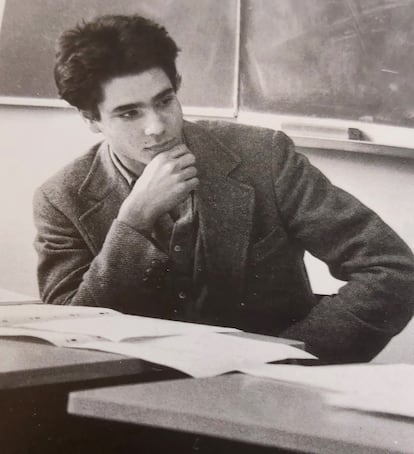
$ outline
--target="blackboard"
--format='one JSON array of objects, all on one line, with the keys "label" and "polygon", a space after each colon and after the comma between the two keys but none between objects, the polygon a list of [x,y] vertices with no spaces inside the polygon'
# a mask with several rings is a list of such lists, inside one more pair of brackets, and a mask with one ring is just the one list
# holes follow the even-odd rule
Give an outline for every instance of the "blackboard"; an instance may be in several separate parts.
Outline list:
[{"label": "blackboard", "polygon": [[[303,116],[347,119],[410,126],[414,124],[414,0],[241,0],[241,24],[238,28],[238,0],[96,0],[6,0],[3,22],[0,31],[0,97],[56,99],[56,92],[52,76],[55,40],[61,31],[84,19],[107,13],[140,13],[164,24],[182,49],[178,65],[184,81],[179,95],[185,106],[225,108]],[[235,106],[236,76],[240,72],[239,106]],[[237,46],[240,37],[240,68],[237,59]]]},{"label": "blackboard", "polygon": [[54,57],[54,47],[56,39],[62,31],[76,24],[82,19],[90,19],[100,14],[138,13],[164,24],[182,50],[177,63],[184,82],[179,96],[185,106],[233,108],[236,56],[237,0],[61,0],[6,0],[0,35],[0,96],[39,98],[56,98],[57,96],[52,74]]},{"label": "blackboard", "polygon": [[410,0],[244,0],[242,4],[241,45],[241,105],[245,110],[320,117],[338,118],[414,126],[414,1]]}]

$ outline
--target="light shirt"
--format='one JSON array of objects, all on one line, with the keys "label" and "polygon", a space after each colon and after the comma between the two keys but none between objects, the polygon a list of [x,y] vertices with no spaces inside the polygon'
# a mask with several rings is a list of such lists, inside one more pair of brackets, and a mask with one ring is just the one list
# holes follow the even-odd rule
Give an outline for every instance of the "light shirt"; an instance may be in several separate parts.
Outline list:
[{"label": "light shirt", "polygon": [[138,176],[134,174],[128,169],[124,166],[117,156],[113,151],[109,145],[108,144],[108,148],[110,156],[110,157],[114,165],[121,174],[126,180],[128,183],[130,187],[132,187],[137,179],[140,175]]}]

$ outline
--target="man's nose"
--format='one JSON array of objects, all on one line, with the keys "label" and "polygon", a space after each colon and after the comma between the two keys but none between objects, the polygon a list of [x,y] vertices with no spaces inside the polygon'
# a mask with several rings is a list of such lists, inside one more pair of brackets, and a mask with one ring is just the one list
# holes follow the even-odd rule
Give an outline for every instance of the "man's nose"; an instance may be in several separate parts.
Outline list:
[{"label": "man's nose", "polygon": [[150,136],[157,136],[162,134],[165,130],[165,124],[161,116],[156,112],[152,111],[152,112],[148,113],[144,130],[145,135]]}]

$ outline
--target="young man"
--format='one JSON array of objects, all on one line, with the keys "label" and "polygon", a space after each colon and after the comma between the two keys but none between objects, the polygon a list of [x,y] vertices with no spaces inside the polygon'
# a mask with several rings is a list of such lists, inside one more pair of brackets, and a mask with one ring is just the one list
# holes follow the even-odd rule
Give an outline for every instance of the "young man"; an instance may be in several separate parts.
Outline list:
[{"label": "young man", "polygon": [[[139,16],[105,16],[66,32],[60,39],[55,70],[55,78],[61,97],[79,109],[93,131],[102,132],[105,140],[51,178],[36,192],[34,206],[38,232],[35,244],[39,256],[38,279],[42,298],[46,303],[104,306],[135,314],[233,326],[249,331],[304,340],[309,350],[325,361],[337,362],[370,360],[409,321],[413,310],[414,263],[410,250],[380,218],[347,193],[335,187],[303,156],[295,152],[293,142],[283,133],[241,125],[217,123],[194,124],[183,121],[177,93],[180,83],[175,64],[178,48],[163,28]],[[304,249],[325,261],[335,277],[347,282],[336,295],[317,298],[312,294],[303,262]]]}]

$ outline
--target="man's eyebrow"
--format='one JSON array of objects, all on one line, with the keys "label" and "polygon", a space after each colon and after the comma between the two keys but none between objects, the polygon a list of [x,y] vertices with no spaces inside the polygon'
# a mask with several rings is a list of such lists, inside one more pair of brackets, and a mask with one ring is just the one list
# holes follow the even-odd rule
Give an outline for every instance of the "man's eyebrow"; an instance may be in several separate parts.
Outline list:
[{"label": "man's eyebrow", "polygon": [[[115,114],[129,110],[138,108],[145,107],[145,103],[141,102],[137,102],[135,103],[130,103],[118,106],[112,110],[111,114]],[[166,89],[157,94],[152,98],[151,102],[157,101],[168,95],[175,93],[174,88],[170,87]]]},{"label": "man's eyebrow", "polygon": [[168,88],[162,91],[153,97],[152,101],[157,101],[162,98],[171,94],[174,94],[175,92],[173,88],[171,87]]},{"label": "man's eyebrow", "polygon": [[129,110],[136,108],[144,107],[146,105],[143,103],[138,102],[136,103],[131,103],[123,105],[118,106],[111,111],[112,115],[113,114],[119,113],[124,111]]}]

